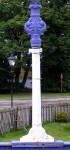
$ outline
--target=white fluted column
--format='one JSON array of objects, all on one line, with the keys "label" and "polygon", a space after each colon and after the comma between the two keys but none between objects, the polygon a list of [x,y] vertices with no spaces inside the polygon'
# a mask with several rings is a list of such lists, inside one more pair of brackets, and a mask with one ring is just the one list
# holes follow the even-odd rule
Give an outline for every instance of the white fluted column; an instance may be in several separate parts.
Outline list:
[{"label": "white fluted column", "polygon": [[40,54],[42,51],[42,49],[34,49],[30,50],[32,51],[32,127],[37,126],[41,126],[41,85],[40,78],[41,80],[40,71]]},{"label": "white fluted column", "polygon": [[40,78],[41,78],[40,75],[40,54],[42,51],[41,47],[40,49],[35,48],[37,49],[34,48],[33,49],[29,49],[29,52],[32,53],[32,127],[29,131],[28,135],[24,136],[21,138],[20,137],[20,142],[54,142],[54,138],[49,135],[47,135],[47,134],[42,126],[41,115],[41,87],[40,83],[41,85]]}]

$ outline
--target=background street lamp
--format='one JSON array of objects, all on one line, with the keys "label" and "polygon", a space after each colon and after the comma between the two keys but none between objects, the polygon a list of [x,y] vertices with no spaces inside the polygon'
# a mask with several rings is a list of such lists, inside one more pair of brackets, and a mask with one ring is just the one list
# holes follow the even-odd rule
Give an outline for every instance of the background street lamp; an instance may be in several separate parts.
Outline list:
[{"label": "background street lamp", "polygon": [[15,62],[17,58],[17,56],[10,55],[12,56],[8,57],[8,61],[11,68],[11,109],[13,106],[13,68],[15,64]]}]

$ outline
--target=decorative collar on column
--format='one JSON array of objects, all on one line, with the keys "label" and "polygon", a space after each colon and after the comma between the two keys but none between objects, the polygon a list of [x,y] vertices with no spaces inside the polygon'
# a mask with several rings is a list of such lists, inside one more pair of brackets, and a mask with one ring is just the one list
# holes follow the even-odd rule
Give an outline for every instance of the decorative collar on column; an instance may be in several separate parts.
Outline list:
[{"label": "decorative collar on column", "polygon": [[40,0],[31,0],[31,4],[40,4]]},{"label": "decorative collar on column", "polygon": [[25,26],[25,30],[28,34],[29,35],[31,36],[31,41],[30,39],[31,47],[35,47],[36,48],[41,47],[41,40],[40,35],[42,35],[46,29],[46,25],[44,21],[43,22],[40,16],[40,8],[42,7],[39,1],[39,0],[37,1],[39,2],[35,2],[32,0],[32,2],[29,7],[31,10],[31,14],[29,20],[26,22],[24,28]]}]

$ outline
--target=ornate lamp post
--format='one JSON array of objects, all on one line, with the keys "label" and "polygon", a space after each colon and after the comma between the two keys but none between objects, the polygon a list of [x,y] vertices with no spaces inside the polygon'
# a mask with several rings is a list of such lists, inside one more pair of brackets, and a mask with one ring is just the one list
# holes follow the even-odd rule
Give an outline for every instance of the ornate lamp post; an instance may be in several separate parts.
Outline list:
[{"label": "ornate lamp post", "polygon": [[42,20],[40,16],[40,9],[41,7],[40,0],[31,0],[31,3],[29,7],[31,10],[31,14],[29,19],[26,23],[25,26],[25,30],[31,37],[30,44],[31,42],[31,49],[29,49],[29,52],[32,53],[32,127],[29,132],[28,135],[24,136],[21,139],[20,137],[20,142],[54,142],[54,138],[49,135],[47,135],[43,127],[42,128],[41,113],[41,85],[40,78],[41,80],[40,73],[40,54],[42,51],[41,44],[41,40],[40,36],[43,34],[46,29],[46,25]]},{"label": "ornate lamp post", "polygon": [[18,57],[14,56],[10,55],[12,56],[8,57],[8,61],[11,68],[11,109],[13,106],[13,68],[15,64],[15,62],[17,58]]}]

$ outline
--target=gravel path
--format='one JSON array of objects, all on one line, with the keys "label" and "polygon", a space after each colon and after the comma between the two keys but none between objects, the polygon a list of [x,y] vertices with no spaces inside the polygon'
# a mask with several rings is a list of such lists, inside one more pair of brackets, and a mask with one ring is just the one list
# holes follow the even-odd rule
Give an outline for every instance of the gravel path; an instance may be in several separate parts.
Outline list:
[{"label": "gravel path", "polygon": [[[58,97],[54,98],[42,98],[42,105],[47,104],[52,104],[65,103],[70,103],[70,97],[65,97],[59,98],[61,97],[57,98]],[[33,105],[32,104],[32,100],[28,99],[13,99],[13,105],[14,107],[19,106],[24,106],[25,107]],[[0,99],[0,109],[7,108],[11,107],[11,100],[9,99],[3,100],[5,99]]]}]

